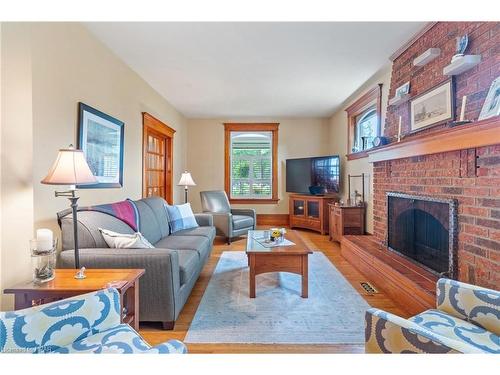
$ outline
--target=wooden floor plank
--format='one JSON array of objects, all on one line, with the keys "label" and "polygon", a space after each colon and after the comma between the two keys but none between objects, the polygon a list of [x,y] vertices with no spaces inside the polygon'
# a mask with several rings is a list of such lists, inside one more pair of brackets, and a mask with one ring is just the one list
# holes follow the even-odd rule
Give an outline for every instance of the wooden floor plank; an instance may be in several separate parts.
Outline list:
[{"label": "wooden floor plank", "polygon": [[[140,333],[152,346],[170,339],[184,340],[186,334],[216,265],[224,251],[244,251],[246,239],[242,237],[236,240],[230,245],[226,244],[224,238],[218,237],[215,241],[214,248],[211,256],[204,268],[188,300],[175,325],[175,329],[171,331],[162,330],[160,324],[148,323],[141,323]],[[306,243],[315,251],[322,251],[335,266],[371,306],[380,308],[403,317],[408,317],[411,315],[381,291],[379,287],[360,273],[341,256],[339,244],[328,241],[328,236],[305,230],[299,230],[300,234]],[[295,345],[243,344],[187,344],[190,353],[364,353],[364,345],[343,344],[327,345]],[[359,283],[363,281],[368,281],[378,289],[379,293],[368,296]]]}]

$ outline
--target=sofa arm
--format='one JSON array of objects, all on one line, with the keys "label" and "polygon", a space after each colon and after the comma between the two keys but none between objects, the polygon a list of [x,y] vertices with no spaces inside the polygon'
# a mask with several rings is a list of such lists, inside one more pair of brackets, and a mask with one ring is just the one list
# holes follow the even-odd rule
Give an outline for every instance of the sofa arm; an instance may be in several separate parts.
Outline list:
[{"label": "sofa arm", "polygon": [[146,354],[184,354],[188,353],[186,345],[182,342],[178,340],[169,340],[169,341],[157,345],[144,352]]},{"label": "sofa arm", "polygon": [[437,281],[437,294],[436,301],[437,309],[460,319],[466,320],[480,326],[496,335],[500,335],[500,292],[449,279],[442,278]]},{"label": "sofa arm", "polygon": [[32,352],[36,353],[53,351],[61,347],[69,345],[87,335],[104,331],[120,324],[120,296],[116,289],[109,288],[38,306],[12,312],[0,313],[0,336],[0,352]]},{"label": "sofa arm", "polygon": [[453,353],[476,352],[476,349],[454,340],[442,336],[438,336],[413,322],[381,310],[372,308],[367,310],[365,317],[365,349],[366,353]]},{"label": "sofa arm", "polygon": [[[88,268],[109,268],[113,269],[120,268],[127,269],[136,268],[145,269],[145,273],[140,279],[139,285],[140,291],[140,306],[141,316],[146,320],[155,321],[175,321],[176,313],[175,309],[176,305],[175,297],[179,294],[180,287],[179,258],[177,251],[163,248],[141,249],[91,248],[80,249],[80,264]],[[65,250],[60,253],[59,260],[59,266],[63,268],[74,268],[74,250]]]},{"label": "sofa arm", "polygon": [[254,220],[254,224],[256,221],[256,213],[255,209],[247,208],[233,208],[232,207],[231,212],[233,215],[238,215],[249,216],[253,218]]},{"label": "sofa arm", "polygon": [[196,220],[199,226],[214,226],[213,218],[211,214],[207,213],[198,213],[194,214]]}]

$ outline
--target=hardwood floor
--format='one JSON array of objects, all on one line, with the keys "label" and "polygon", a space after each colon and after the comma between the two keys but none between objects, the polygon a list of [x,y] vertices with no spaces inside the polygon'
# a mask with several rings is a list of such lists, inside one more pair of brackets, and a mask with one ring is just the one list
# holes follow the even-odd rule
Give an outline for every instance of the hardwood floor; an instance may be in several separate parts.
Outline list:
[{"label": "hardwood floor", "polygon": [[[156,325],[147,323],[141,324],[140,330],[141,334],[152,346],[170,339],[183,340],[185,336],[220,256],[225,251],[244,251],[246,239],[242,237],[234,241],[231,245],[227,245],[222,237],[218,237],[215,241],[214,248],[210,259],[203,269],[199,279],[195,285],[191,294],[172,331],[165,331],[161,329],[160,324]],[[381,291],[376,284],[361,274],[340,255],[340,245],[328,241],[328,236],[304,230],[298,230],[304,241],[316,251],[322,251],[336,267],[371,306],[383,309],[403,317],[408,317],[411,315]],[[247,344],[188,344],[189,353],[364,353],[364,345],[343,344],[327,345],[291,345]],[[376,294],[368,295],[360,285],[361,281],[368,281],[380,291]]]}]

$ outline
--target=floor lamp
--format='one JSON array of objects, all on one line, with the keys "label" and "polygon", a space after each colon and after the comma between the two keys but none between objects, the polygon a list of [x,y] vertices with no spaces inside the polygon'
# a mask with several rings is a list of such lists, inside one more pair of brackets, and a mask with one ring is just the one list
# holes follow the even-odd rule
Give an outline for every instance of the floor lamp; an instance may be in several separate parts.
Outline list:
[{"label": "floor lamp", "polygon": [[182,173],[181,178],[178,184],[178,186],[184,186],[185,194],[185,203],[189,202],[188,201],[188,187],[191,186],[196,186],[196,185],[192,178],[191,174],[189,172],[185,171],[186,172]]},{"label": "floor lamp", "polygon": [[[69,190],[55,192],[55,197],[66,197],[70,200],[71,204],[73,224],[74,254],[75,258],[75,268],[80,269],[79,249],[78,244],[77,217],[77,202],[79,198],[76,194],[76,185],[87,185],[96,184],[98,181],[92,173],[84,156],[83,151],[75,149],[71,144],[67,149],[60,149],[56,160],[49,171],[47,175],[41,182],[42,184],[55,185],[69,185]],[[85,278],[83,272],[78,272],[75,278]]]}]

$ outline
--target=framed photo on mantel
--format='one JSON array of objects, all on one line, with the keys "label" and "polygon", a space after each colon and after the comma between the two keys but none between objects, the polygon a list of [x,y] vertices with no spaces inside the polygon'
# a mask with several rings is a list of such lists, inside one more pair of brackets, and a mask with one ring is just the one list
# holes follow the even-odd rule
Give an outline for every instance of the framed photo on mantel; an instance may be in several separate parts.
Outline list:
[{"label": "framed photo on mantel", "polygon": [[411,132],[414,132],[443,123],[454,119],[454,96],[452,79],[450,79],[438,85],[410,100],[410,118]]},{"label": "framed photo on mantel", "polygon": [[84,152],[88,164],[92,172],[98,180],[98,184],[92,185],[83,185],[78,188],[119,188],[123,186],[123,164],[124,142],[124,123],[119,120],[85,104],[80,102],[79,107],[78,136],[77,146]]}]

